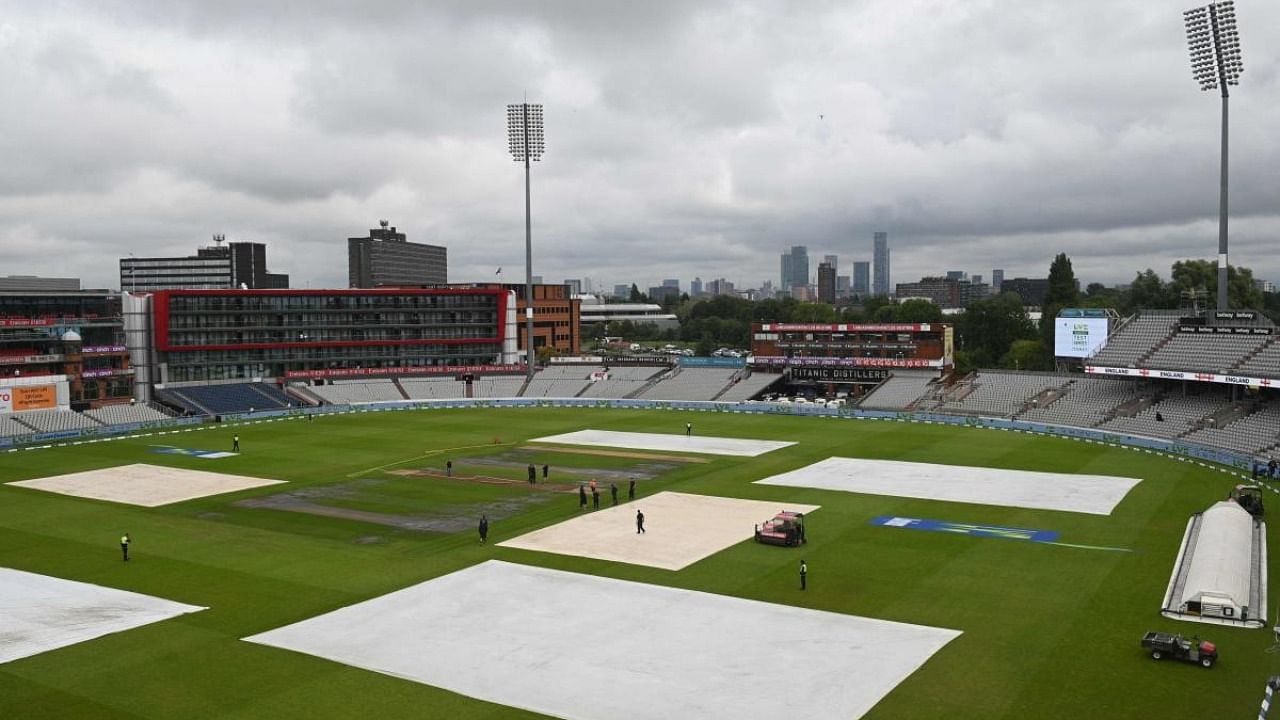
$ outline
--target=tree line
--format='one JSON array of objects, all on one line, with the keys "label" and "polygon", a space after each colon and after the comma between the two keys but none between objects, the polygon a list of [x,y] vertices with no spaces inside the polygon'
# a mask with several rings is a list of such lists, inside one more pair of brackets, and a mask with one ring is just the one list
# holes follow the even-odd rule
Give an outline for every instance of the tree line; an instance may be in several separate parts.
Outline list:
[{"label": "tree line", "polygon": [[[612,322],[596,329],[597,338],[608,335],[635,340],[681,341],[694,344],[697,354],[706,355],[720,347],[749,348],[752,322],[805,323],[909,323],[952,322],[956,329],[956,367],[963,372],[978,368],[1053,369],[1054,318],[1063,307],[1112,308],[1124,316],[1143,309],[1173,309],[1211,304],[1216,297],[1217,269],[1214,261],[1190,259],[1174,262],[1167,282],[1150,268],[1138,273],[1128,288],[1119,289],[1092,282],[1081,292],[1068,256],[1063,252],[1054,258],[1049,269],[1049,285],[1038,326],[1028,315],[1020,297],[1009,292],[974,301],[962,313],[944,317],[941,308],[926,300],[914,299],[897,304],[882,295],[864,299],[861,304],[837,306],[788,298],[753,301],[731,296],[708,298],[670,297],[664,307],[679,319],[679,329],[660,330],[652,323]],[[1258,309],[1280,323],[1280,293],[1262,293],[1254,284],[1250,268],[1228,266],[1228,295],[1232,308]],[[643,295],[633,288],[633,301],[643,301]]]}]

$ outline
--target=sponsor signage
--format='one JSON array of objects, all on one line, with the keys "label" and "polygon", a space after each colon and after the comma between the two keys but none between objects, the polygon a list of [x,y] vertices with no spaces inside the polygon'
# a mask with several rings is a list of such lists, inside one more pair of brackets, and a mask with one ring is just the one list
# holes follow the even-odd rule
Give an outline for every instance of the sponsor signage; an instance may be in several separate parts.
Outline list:
[{"label": "sponsor signage", "polygon": [[879,516],[871,520],[870,524],[882,527],[898,528],[948,533],[980,537],[1052,543],[1058,540],[1059,535],[1057,531],[963,523],[926,519],[889,516]]},{"label": "sponsor signage", "polygon": [[0,412],[18,412],[30,410],[51,409],[57,407],[56,385],[48,384],[46,385],[25,385],[0,387]]},{"label": "sponsor signage", "polygon": [[744,358],[706,357],[682,357],[678,357],[678,364],[682,367],[708,367],[731,368],[741,368],[745,367],[746,362]]},{"label": "sponsor signage", "polygon": [[1108,319],[1104,317],[1099,318],[1091,317],[1056,317],[1055,322],[1055,356],[1060,357],[1082,358],[1091,356],[1106,343],[1108,328]]},{"label": "sponsor signage", "polygon": [[84,354],[113,353],[124,352],[128,349],[123,345],[104,345],[102,346],[83,346],[80,353]]},{"label": "sponsor signage", "polygon": [[59,354],[51,355],[32,355],[16,357],[0,357],[0,364],[10,365],[15,364],[49,363],[62,361],[65,357]]},{"label": "sponsor signage", "polygon": [[478,365],[472,366],[397,367],[375,368],[338,368],[304,371],[287,371],[284,376],[290,379],[297,378],[302,379],[341,378],[371,376],[404,375],[439,375],[473,373],[522,373],[525,369],[523,365]]},{"label": "sponsor signage", "polygon": [[1257,321],[1257,313],[1253,311],[1237,310],[1227,310],[1225,311],[1215,311],[1214,316],[1215,320],[1223,321],[1240,320]]},{"label": "sponsor signage", "polygon": [[935,329],[929,324],[833,324],[811,323],[766,323],[761,326],[762,332],[912,332],[927,332]]},{"label": "sponsor signage", "polygon": [[54,324],[54,319],[49,317],[37,318],[24,318],[11,317],[7,318],[0,318],[0,327],[37,327],[50,326]]},{"label": "sponsor signage", "polygon": [[1144,368],[1120,368],[1100,366],[1085,366],[1085,372],[1091,374],[1182,380],[1238,385],[1265,387],[1280,387],[1280,379],[1211,373],[1183,371],[1156,370]]},{"label": "sponsor signage", "polygon": [[877,384],[889,377],[890,373],[889,369],[856,367],[793,367],[788,370],[791,381],[842,382]]},{"label": "sponsor signage", "polygon": [[914,368],[942,367],[942,359],[906,358],[846,358],[824,357],[796,357],[790,358],[783,356],[753,356],[752,365],[803,367],[891,367]]},{"label": "sponsor signage", "polygon": [[1273,327],[1244,326],[1206,325],[1199,324],[1194,325],[1179,324],[1178,333],[1216,334],[1221,335],[1270,335],[1275,331]]},{"label": "sponsor signage", "polygon": [[104,377],[118,375],[128,375],[133,374],[133,369],[109,368],[100,368],[98,369],[86,369],[81,372],[81,378],[89,378]]}]

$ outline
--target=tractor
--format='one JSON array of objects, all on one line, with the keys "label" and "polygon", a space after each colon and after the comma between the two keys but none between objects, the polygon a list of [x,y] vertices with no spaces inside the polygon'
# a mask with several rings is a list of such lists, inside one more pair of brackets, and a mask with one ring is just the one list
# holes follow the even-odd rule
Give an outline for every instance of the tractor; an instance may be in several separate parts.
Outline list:
[{"label": "tractor", "polygon": [[756,525],[754,535],[756,542],[790,547],[806,543],[804,520],[804,513],[784,511],[760,525]]},{"label": "tractor", "polygon": [[1263,517],[1264,509],[1261,488],[1257,485],[1247,485],[1241,484],[1234,487],[1230,494],[1229,499],[1234,501],[1243,509],[1255,517]]}]

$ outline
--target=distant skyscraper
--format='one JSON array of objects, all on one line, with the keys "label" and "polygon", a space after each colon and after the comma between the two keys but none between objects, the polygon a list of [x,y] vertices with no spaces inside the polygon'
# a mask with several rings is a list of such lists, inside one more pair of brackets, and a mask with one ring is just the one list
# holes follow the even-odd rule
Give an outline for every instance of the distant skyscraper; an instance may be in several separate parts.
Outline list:
[{"label": "distant skyscraper", "polygon": [[874,232],[873,240],[874,280],[872,290],[875,295],[888,295],[891,291],[890,250],[888,244],[888,232]]},{"label": "distant skyscraper", "polygon": [[981,284],[983,281],[983,275],[979,274],[975,274],[970,277],[970,281],[974,284]]},{"label": "distant skyscraper", "polygon": [[1004,276],[1004,269],[993,269],[992,274],[992,282],[991,287],[992,293],[998,295],[1002,292],[1002,288]]},{"label": "distant skyscraper", "polygon": [[613,297],[617,299],[627,300],[630,296],[630,285],[622,284],[614,284]]},{"label": "distant skyscraper", "polygon": [[966,279],[966,273],[962,270],[952,270],[946,272],[946,280],[957,281]]},{"label": "distant skyscraper", "polygon": [[852,291],[855,296],[862,297],[866,297],[870,292],[870,277],[871,263],[868,261],[855,261],[854,265]]},{"label": "distant skyscraper", "polygon": [[829,254],[823,256],[823,261],[830,265],[832,269],[838,273],[838,255]]},{"label": "distant skyscraper", "polygon": [[569,291],[571,295],[578,295],[582,294],[582,283],[580,279],[565,279],[563,284],[569,287]]},{"label": "distant skyscraper", "polygon": [[384,286],[439,284],[447,283],[447,248],[440,246],[407,242],[406,236],[386,221],[380,221],[380,228],[371,229],[368,237],[348,239],[349,271],[349,288],[374,288]]},{"label": "distant skyscraper", "polygon": [[128,292],[143,292],[169,289],[288,289],[289,275],[266,272],[265,244],[249,242],[225,242],[224,235],[214,235],[215,245],[199,248],[196,256],[167,258],[123,258],[119,261],[121,289]]},{"label": "distant skyscraper", "polygon": [[781,266],[782,274],[781,278],[783,290],[788,290],[798,285],[809,285],[809,264],[806,246],[792,246],[789,252],[782,255]]},{"label": "distant skyscraper", "polygon": [[836,280],[836,298],[848,298],[851,293],[851,278],[847,275],[837,275]]},{"label": "distant skyscraper", "polygon": [[695,277],[691,283],[690,288],[690,294],[695,297],[703,294],[703,283],[700,277]]},{"label": "distant skyscraper", "polygon": [[819,263],[817,278],[818,301],[825,303],[835,303],[836,294],[836,272],[834,267],[827,262]]},{"label": "distant skyscraper", "polygon": [[677,294],[679,294],[679,290],[680,284],[678,279],[664,279],[662,282],[662,287],[675,288]]}]

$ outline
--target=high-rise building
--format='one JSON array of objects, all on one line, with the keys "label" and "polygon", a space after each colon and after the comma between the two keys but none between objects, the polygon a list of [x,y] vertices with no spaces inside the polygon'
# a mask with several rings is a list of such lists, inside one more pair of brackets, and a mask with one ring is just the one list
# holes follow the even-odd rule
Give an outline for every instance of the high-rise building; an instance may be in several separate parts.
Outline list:
[{"label": "high-rise building", "polygon": [[616,299],[629,300],[631,286],[624,284],[614,284],[613,297]]},{"label": "high-rise building", "polygon": [[806,246],[792,246],[789,252],[782,255],[781,260],[781,286],[784,291],[788,291],[793,287],[800,285],[808,286],[809,282],[809,264]]},{"label": "high-rise building", "polygon": [[834,271],[838,272],[838,256],[833,254],[828,254],[823,256],[823,261],[829,264]]},{"label": "high-rise building", "polygon": [[861,297],[867,297],[870,293],[870,277],[871,263],[868,261],[855,261],[852,282],[852,292],[854,296]]},{"label": "high-rise building", "polygon": [[51,278],[22,275],[8,275],[0,278],[0,292],[13,292],[36,291],[47,292],[75,292],[80,290],[81,282],[79,278]]},{"label": "high-rise building", "polygon": [[1003,292],[1002,287],[1004,276],[1004,269],[993,269],[992,274],[992,279],[991,288],[993,294],[998,295]]},{"label": "high-rise building", "polygon": [[826,262],[819,264],[817,276],[818,301],[825,303],[834,303],[836,298],[836,271],[834,266]]},{"label": "high-rise building", "polygon": [[715,296],[724,295],[733,295],[735,291],[733,283],[723,278],[708,281],[706,285],[708,294]]},{"label": "high-rise building", "polygon": [[690,296],[696,297],[703,294],[703,283],[700,277],[695,277],[692,281],[690,287]]},{"label": "high-rise building", "polygon": [[580,279],[564,279],[563,284],[569,287],[569,293],[572,295],[582,295],[582,283]]},{"label": "high-rise building", "polygon": [[848,298],[851,293],[851,280],[850,276],[844,275],[837,275],[836,280],[836,298]]},{"label": "high-rise building", "polygon": [[662,286],[669,288],[674,288],[677,295],[679,294],[680,283],[678,279],[662,279]]},{"label": "high-rise building", "polygon": [[1049,282],[1047,278],[1014,278],[1002,281],[1002,292],[1014,292],[1019,295],[1024,306],[1033,307],[1038,307],[1042,305],[1049,288]]},{"label": "high-rise building", "polygon": [[1264,293],[1270,293],[1275,292],[1275,286],[1273,282],[1269,280],[1259,279],[1255,279],[1254,284],[1255,288]]},{"label": "high-rise building", "polygon": [[976,283],[974,284],[979,284],[983,282],[984,276],[980,274],[975,274],[970,277],[971,282]]},{"label": "high-rise building", "polygon": [[363,289],[390,286],[415,286],[447,283],[447,248],[440,246],[408,242],[405,235],[383,219],[379,228],[371,229],[368,237],[348,238],[349,287]]},{"label": "high-rise building", "polygon": [[986,285],[973,283],[967,279],[958,279],[946,277],[926,277],[915,283],[899,283],[896,287],[896,294],[899,299],[912,298],[925,298],[942,308],[965,308],[973,301],[984,297],[989,293]]},{"label": "high-rise building", "polygon": [[873,236],[873,249],[874,277],[872,291],[875,295],[887,295],[891,293],[890,250],[888,243],[888,232],[875,232]]},{"label": "high-rise building", "polygon": [[248,242],[225,243],[225,235],[213,235],[214,245],[197,249],[197,256],[160,258],[123,257],[119,262],[121,290],[128,292],[148,292],[171,289],[288,289],[288,274],[267,273],[264,244]]},{"label": "high-rise building", "polygon": [[966,279],[967,275],[965,271],[961,270],[951,270],[946,272],[946,279],[954,281],[958,281]]}]

